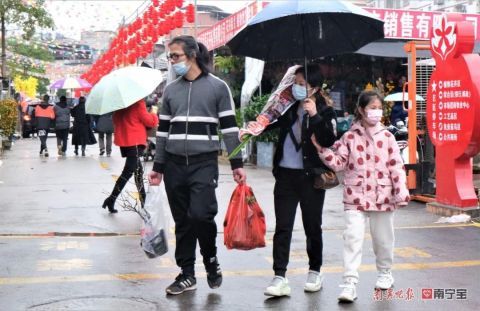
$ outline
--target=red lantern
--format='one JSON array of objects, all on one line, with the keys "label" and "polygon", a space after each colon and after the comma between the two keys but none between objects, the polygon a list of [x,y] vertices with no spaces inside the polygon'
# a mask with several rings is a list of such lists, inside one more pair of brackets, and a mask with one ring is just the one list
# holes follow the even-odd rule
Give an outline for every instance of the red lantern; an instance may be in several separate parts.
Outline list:
[{"label": "red lantern", "polygon": [[142,21],[143,25],[148,25],[149,23],[149,19],[148,12],[146,12],[143,14]]},{"label": "red lantern", "polygon": [[152,0],[152,3],[154,7],[158,7],[159,5],[159,0]]},{"label": "red lantern", "polygon": [[183,13],[181,11],[177,11],[179,12],[176,12],[174,16],[175,24],[176,28],[182,28],[183,26]]},{"label": "red lantern", "polygon": [[183,4],[183,0],[176,0],[176,5],[178,8],[182,8]]},{"label": "red lantern", "polygon": [[136,62],[136,58],[137,60],[135,53],[134,55],[133,53],[128,56],[128,62],[131,64],[135,64]]},{"label": "red lantern", "polygon": [[176,28],[175,21],[175,17],[173,14],[171,17],[170,15],[169,27],[169,31],[171,31],[175,29]]},{"label": "red lantern", "polygon": [[151,22],[152,21],[155,25],[158,21],[158,11],[155,9],[153,9],[150,15]]},{"label": "red lantern", "polygon": [[166,8],[165,4],[162,4],[160,7],[159,13],[159,17],[162,18],[164,18],[167,13],[166,12]]},{"label": "red lantern", "polygon": [[172,13],[170,12],[174,11],[175,7],[175,3],[174,1],[176,0],[166,0],[165,3],[167,10],[166,14]]},{"label": "red lantern", "polygon": [[186,19],[188,23],[194,23],[195,19],[195,8],[193,4],[189,4],[186,9]]}]

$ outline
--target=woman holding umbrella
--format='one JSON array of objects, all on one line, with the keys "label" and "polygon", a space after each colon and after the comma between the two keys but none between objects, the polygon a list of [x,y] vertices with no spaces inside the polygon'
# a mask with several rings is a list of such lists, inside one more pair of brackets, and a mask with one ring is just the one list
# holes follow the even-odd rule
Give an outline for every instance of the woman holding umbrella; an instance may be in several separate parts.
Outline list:
[{"label": "woman holding umbrella", "polygon": [[143,99],[153,92],[163,79],[161,71],[143,67],[129,66],[112,71],[104,77],[94,86],[89,95],[87,103],[87,112],[96,115],[103,115],[113,112],[113,125],[115,132],[114,142],[120,149],[122,157],[126,158],[125,165],[121,175],[118,179],[110,195],[101,206],[108,209],[110,213],[118,213],[114,206],[117,198],[132,175],[135,174],[135,182],[139,193],[142,206],[145,200],[145,192],[143,184],[143,168],[139,159],[145,149],[147,138],[147,127],[151,128],[158,126],[158,116],[154,113],[149,113],[146,109],[146,105]]},{"label": "woman holding umbrella", "polygon": [[141,100],[128,107],[114,112],[113,115],[113,122],[115,130],[114,142],[120,149],[122,157],[126,158],[124,168],[113,189],[111,195],[103,202],[102,208],[108,208],[110,213],[115,213],[119,212],[114,207],[115,201],[133,174],[135,175],[135,181],[142,206],[144,205],[146,195],[143,183],[143,167],[140,161],[140,157],[145,150],[147,138],[147,127],[152,128],[158,126],[158,118],[156,113],[148,113],[145,102]]},{"label": "woman holding umbrella", "polygon": [[294,84],[285,90],[285,95],[291,92],[293,104],[277,121],[266,128],[267,131],[276,128],[280,128],[279,140],[274,157],[273,172],[275,177],[274,198],[274,203],[276,222],[275,232],[273,240],[273,268],[275,275],[265,292],[266,296],[283,296],[291,294],[286,274],[293,228],[297,206],[300,204],[304,229],[307,240],[307,252],[309,259],[309,270],[304,288],[305,292],[315,292],[321,289],[323,276],[320,272],[323,254],[322,226],[322,214],[325,195],[325,190],[314,188],[314,179],[316,170],[326,168],[317,155],[316,149],[310,139],[311,135],[315,133],[321,145],[327,147],[331,146],[336,139],[333,127],[333,122],[335,115],[333,108],[328,106],[320,91],[323,83],[323,78],[316,66],[310,64],[307,68],[309,73],[307,82],[305,78],[305,67],[296,68]]}]

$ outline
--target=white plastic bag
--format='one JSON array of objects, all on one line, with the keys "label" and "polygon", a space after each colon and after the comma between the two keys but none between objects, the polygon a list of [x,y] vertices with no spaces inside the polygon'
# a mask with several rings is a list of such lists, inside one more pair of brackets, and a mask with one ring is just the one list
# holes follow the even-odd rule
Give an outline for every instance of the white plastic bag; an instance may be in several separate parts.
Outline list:
[{"label": "white plastic bag", "polygon": [[442,217],[436,222],[434,223],[463,223],[468,222],[471,220],[471,216],[466,214],[458,214],[460,215],[456,215],[449,217]]},{"label": "white plastic bag", "polygon": [[164,208],[161,203],[161,193],[160,186],[150,186],[146,195],[146,199],[142,217],[144,221],[141,231],[141,245],[148,258],[154,258],[167,253],[168,249],[167,228],[166,213],[164,212]]}]

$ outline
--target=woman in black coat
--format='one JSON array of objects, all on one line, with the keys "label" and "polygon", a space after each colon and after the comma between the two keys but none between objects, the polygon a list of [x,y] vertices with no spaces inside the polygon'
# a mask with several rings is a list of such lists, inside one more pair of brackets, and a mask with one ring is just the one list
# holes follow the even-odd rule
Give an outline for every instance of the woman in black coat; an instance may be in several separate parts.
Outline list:
[{"label": "woman in black coat", "polygon": [[319,157],[311,139],[313,133],[323,147],[332,146],[336,139],[332,120],[336,119],[333,108],[327,105],[325,99],[320,92],[323,82],[323,78],[316,65],[308,65],[308,79],[305,79],[305,70],[302,66],[295,71],[295,82],[292,88],[292,94],[296,102],[274,123],[267,127],[266,131],[279,127],[279,139],[274,157],[273,172],[275,178],[274,195],[274,204],[276,225],[273,240],[273,267],[275,276],[265,291],[265,295],[272,296],[284,296],[290,294],[290,288],[286,276],[291,241],[297,207],[299,203],[306,237],[307,252],[309,259],[309,270],[304,290],[310,292],[317,292],[322,286],[323,276],[320,272],[323,261],[322,214],[325,195],[325,190],[314,188],[314,178],[318,171],[325,167]]},{"label": "woman in black coat", "polygon": [[92,131],[91,126],[91,120],[89,115],[86,115],[85,106],[85,97],[81,96],[78,105],[73,108],[71,113],[74,119],[73,128],[72,139],[72,143],[75,147],[74,155],[78,155],[78,148],[81,144],[82,152],[82,156],[85,156],[86,145],[92,145],[97,143]]}]

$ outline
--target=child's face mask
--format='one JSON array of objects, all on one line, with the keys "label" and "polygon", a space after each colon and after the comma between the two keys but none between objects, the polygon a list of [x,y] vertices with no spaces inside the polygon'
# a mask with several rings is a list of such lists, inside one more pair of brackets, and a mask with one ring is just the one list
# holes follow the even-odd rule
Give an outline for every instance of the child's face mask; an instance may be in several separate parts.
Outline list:
[{"label": "child's face mask", "polygon": [[369,109],[364,111],[366,115],[364,116],[366,123],[372,126],[374,126],[381,121],[381,119],[383,115],[383,110],[381,109]]}]

